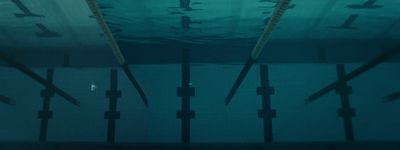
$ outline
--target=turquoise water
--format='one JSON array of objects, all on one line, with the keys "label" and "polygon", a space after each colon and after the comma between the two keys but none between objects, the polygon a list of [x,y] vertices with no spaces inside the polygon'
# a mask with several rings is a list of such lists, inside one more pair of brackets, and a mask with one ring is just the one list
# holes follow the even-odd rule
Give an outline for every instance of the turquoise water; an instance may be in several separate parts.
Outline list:
[{"label": "turquoise water", "polygon": [[[349,73],[363,64],[398,45],[400,38],[399,9],[400,1],[382,0],[349,1],[345,0],[293,0],[271,37],[259,59],[252,67],[229,105],[225,106],[225,98],[273,11],[277,0],[192,0],[182,9],[178,0],[97,0],[103,15],[126,59],[127,64],[141,85],[149,101],[149,108],[145,107],[137,91],[117,63],[104,34],[84,1],[58,0],[16,0],[10,1],[2,0],[0,4],[0,52],[26,66],[45,80],[48,68],[54,68],[53,84],[80,101],[81,107],[74,106],[58,94],[51,98],[50,108],[53,117],[48,122],[46,142],[106,142],[109,129],[105,112],[110,109],[110,98],[105,95],[111,87],[110,70],[117,69],[117,89],[122,93],[116,102],[116,109],[121,115],[116,120],[114,141],[132,143],[181,143],[183,130],[178,111],[182,109],[182,99],[177,88],[182,86],[182,49],[190,49],[190,79],[187,85],[195,90],[194,96],[190,97],[190,110],[194,111],[194,118],[190,119],[190,143],[263,143],[265,137],[263,119],[258,117],[258,112],[262,107],[262,98],[257,93],[257,87],[261,86],[260,64],[268,64],[269,85],[275,88],[275,94],[270,95],[272,109],[276,110],[276,118],[272,119],[272,134],[274,142],[330,142],[347,141],[342,117],[337,114],[341,106],[341,96],[333,90],[310,104],[305,104],[305,98],[338,79],[336,64],[345,64],[345,73]],[[351,108],[355,109],[355,115],[351,119],[355,141],[400,141],[399,99],[395,97],[391,102],[383,102],[390,94],[398,92],[400,83],[399,56],[395,56],[346,83],[353,89],[348,96]],[[15,101],[15,106],[0,103],[0,141],[35,142],[39,140],[41,121],[37,114],[42,108],[44,98],[40,94],[45,87],[5,62],[1,61],[0,74],[0,95]]]}]

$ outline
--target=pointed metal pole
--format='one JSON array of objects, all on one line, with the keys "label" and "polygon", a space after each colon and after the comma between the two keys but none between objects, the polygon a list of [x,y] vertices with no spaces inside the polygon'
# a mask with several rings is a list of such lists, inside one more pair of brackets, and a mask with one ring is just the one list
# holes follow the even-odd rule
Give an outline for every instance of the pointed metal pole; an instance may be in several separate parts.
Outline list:
[{"label": "pointed metal pole", "polygon": [[96,2],[96,0],[86,0],[87,3],[90,9],[94,15],[97,21],[104,33],[112,50],[113,53],[124,72],[127,76],[130,81],[134,86],[137,90],[142,100],[146,107],[148,107],[148,101],[146,95],[145,95],[143,90],[139,83],[134,76],[125,60],[125,58],[122,53],[119,46],[114,37],[111,30],[108,26],[104,19],[101,11],[98,6]]},{"label": "pointed metal pole", "polygon": [[393,93],[392,93],[387,96],[383,98],[383,102],[390,102],[398,100],[400,100],[400,91],[398,91]]},{"label": "pointed metal pole", "polygon": [[234,95],[246,76],[249,71],[254,63],[256,62],[259,56],[263,50],[271,35],[271,34],[279,22],[281,18],[287,9],[291,1],[292,0],[280,0],[277,5],[271,17],[271,18],[265,28],[257,42],[257,43],[251,53],[251,54],[247,60],[239,75],[232,87],[228,95],[225,100],[225,104],[228,105],[232,99]]},{"label": "pointed metal pole", "polygon": [[15,105],[15,101],[12,99],[8,97],[1,95],[0,96],[0,102],[10,105],[16,106]]},{"label": "pointed metal pole", "polygon": [[333,90],[335,90],[341,83],[345,83],[355,78],[369,70],[386,61],[392,57],[400,53],[400,46],[397,47],[391,50],[387,51],[383,53],[377,57],[369,61],[351,72],[345,75],[343,78],[339,79],[320,90],[308,97],[305,101],[306,103],[310,103],[325,95]]},{"label": "pointed metal pole", "polygon": [[30,69],[22,64],[21,64],[16,61],[12,59],[7,57],[5,54],[1,53],[0,54],[0,59],[6,62],[20,71],[34,80],[38,82],[44,86],[52,90],[56,93],[62,97],[66,100],[75,105],[78,106],[80,105],[80,102],[76,99],[71,96],[61,89],[53,84],[53,83],[48,82],[47,80],[43,78],[39,75],[35,73]]},{"label": "pointed metal pole", "polygon": [[148,101],[146,96],[138,81],[137,81],[135,77],[129,69],[128,65],[127,64],[123,64],[122,66],[123,70],[127,76],[128,78],[137,90],[137,91],[142,99],[146,107],[148,107]]}]

